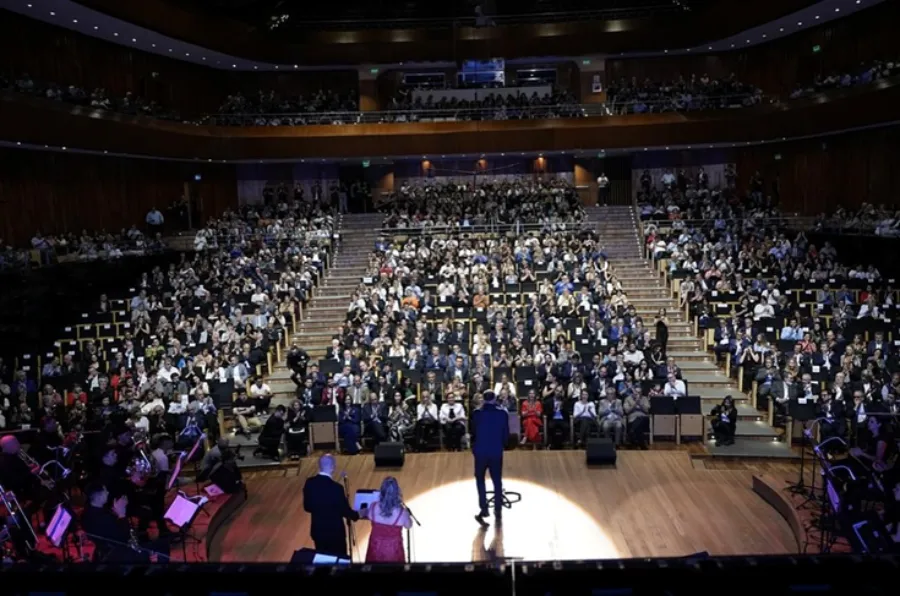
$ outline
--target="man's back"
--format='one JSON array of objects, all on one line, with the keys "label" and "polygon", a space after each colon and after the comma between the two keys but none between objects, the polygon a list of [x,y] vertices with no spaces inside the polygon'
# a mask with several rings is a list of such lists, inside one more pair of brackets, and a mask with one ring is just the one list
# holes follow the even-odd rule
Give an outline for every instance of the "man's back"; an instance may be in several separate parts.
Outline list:
[{"label": "man's back", "polygon": [[493,404],[488,403],[474,413],[472,423],[472,433],[474,438],[473,451],[475,455],[489,456],[501,455],[507,444],[509,430],[508,413]]}]

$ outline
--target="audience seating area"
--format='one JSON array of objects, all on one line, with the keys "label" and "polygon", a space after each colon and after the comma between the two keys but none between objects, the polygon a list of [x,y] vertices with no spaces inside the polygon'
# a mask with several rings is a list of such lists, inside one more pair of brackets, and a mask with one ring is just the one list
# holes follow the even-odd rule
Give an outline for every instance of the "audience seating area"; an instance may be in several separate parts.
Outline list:
[{"label": "audience seating area", "polygon": [[0,430],[14,430],[33,425],[48,416],[56,419],[65,432],[106,436],[113,420],[123,417],[150,437],[164,432],[180,439],[195,439],[203,431],[211,439],[219,435],[224,413],[231,411],[233,395],[252,394],[256,418],[265,421],[272,395],[252,388],[254,380],[268,374],[285,351],[301,311],[329,263],[334,223],[332,215],[306,204],[291,201],[272,209],[248,208],[211,221],[206,228],[209,245],[192,258],[183,253],[180,262],[145,272],[124,297],[99,296],[96,307],[65,328],[42,349],[21,353],[8,365],[0,365]]},{"label": "audience seating area", "polygon": [[770,424],[783,428],[788,442],[803,440],[803,430],[812,427],[819,439],[838,435],[854,446],[866,446],[872,439],[869,414],[884,415],[885,432],[894,424],[888,415],[898,413],[900,329],[895,322],[897,293],[892,279],[884,279],[876,267],[860,265],[848,267],[840,263],[835,249],[827,242],[820,247],[811,244],[802,232],[788,234],[783,217],[770,205],[770,198],[755,190],[738,202],[732,189],[696,192],[692,185],[686,193],[672,184],[643,206],[647,251],[672,280],[672,288],[711,350],[725,369],[751,397],[751,402]]}]

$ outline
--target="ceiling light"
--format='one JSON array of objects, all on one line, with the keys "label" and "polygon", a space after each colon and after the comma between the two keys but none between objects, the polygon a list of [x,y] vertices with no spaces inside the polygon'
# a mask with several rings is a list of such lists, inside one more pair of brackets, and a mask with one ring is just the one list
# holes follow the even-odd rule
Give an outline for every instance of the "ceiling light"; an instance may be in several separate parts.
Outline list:
[{"label": "ceiling light", "polygon": [[[21,142],[17,142],[17,144],[16,142],[17,146],[21,146]],[[29,6],[30,8],[30,5]]]},{"label": "ceiling light", "polygon": [[208,59],[204,56],[203,58],[202,56],[202,60],[205,61]]},{"label": "ceiling light", "polygon": [[767,36],[767,34],[762,34],[762,38],[766,38]]},{"label": "ceiling light", "polygon": [[235,68],[236,68],[236,64],[233,64],[232,67]]},{"label": "ceiling light", "polygon": [[62,146],[61,149],[63,150],[67,150],[67,147],[66,146]]},{"label": "ceiling light", "polygon": [[170,48],[169,47],[168,52],[172,53],[170,52],[173,52],[173,50],[174,49]]},{"label": "ceiling light", "polygon": [[856,3],[857,5],[861,3],[861,0],[856,0]]},{"label": "ceiling light", "polygon": [[276,65],[275,68],[275,70],[278,70],[279,68],[280,67]]},{"label": "ceiling light", "polygon": [[185,56],[188,57],[190,56],[190,53],[185,53]]},{"label": "ceiling light", "polygon": [[664,53],[667,54],[668,52],[668,50],[664,50]]},{"label": "ceiling light", "polygon": [[836,12],[840,12],[840,8],[835,8],[835,12],[838,13]]},{"label": "ceiling light", "polygon": [[749,45],[750,41],[749,38],[748,40],[747,38],[746,43],[748,43]]},{"label": "ceiling light", "polygon": [[132,38],[132,42],[135,43],[137,42],[136,38]]},{"label": "ceiling light", "polygon": [[816,20],[819,20],[820,18],[819,14],[818,16],[817,14],[815,17]]},{"label": "ceiling light", "polygon": [[256,70],[258,69],[258,66],[255,66],[253,67],[255,71]]},{"label": "ceiling light", "polygon": [[108,154],[108,150],[104,150],[103,154],[104,152],[104,154]]},{"label": "ceiling light", "polygon": [[712,50],[713,49],[711,45],[710,47],[709,45],[708,50]]},{"label": "ceiling light", "polygon": [[155,45],[157,44],[153,43],[152,42],[151,47],[155,48],[157,46]]},{"label": "ceiling light", "polygon": [[784,32],[784,28],[782,27],[780,28],[779,29],[780,32]]},{"label": "ceiling light", "polygon": [[50,14],[50,16],[55,16],[56,14],[55,12],[51,11]]},{"label": "ceiling light", "polygon": [[29,8],[32,8],[32,4],[28,3],[30,4],[27,4],[28,9]]},{"label": "ceiling light", "polygon": [[730,47],[733,48],[735,47],[735,44],[732,43]]},{"label": "ceiling light", "polygon": [[98,30],[99,28],[98,26],[94,26],[94,30]]},{"label": "ceiling light", "polygon": [[798,26],[802,26],[803,24],[802,22],[798,22],[797,24]]},{"label": "ceiling light", "polygon": [[115,31],[114,36],[118,37],[120,35],[116,32]]},{"label": "ceiling light", "polygon": [[297,69],[298,67],[298,66],[296,63],[294,66],[294,69]]},{"label": "ceiling light", "polygon": [[78,20],[77,19],[73,19],[73,21],[72,22],[77,24],[78,22]]}]

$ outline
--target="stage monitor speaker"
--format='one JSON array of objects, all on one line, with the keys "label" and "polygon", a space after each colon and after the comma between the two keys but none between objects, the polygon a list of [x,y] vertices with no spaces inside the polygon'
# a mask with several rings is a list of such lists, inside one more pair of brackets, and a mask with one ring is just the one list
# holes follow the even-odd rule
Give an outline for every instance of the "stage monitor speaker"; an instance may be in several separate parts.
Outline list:
[{"label": "stage monitor speaker", "polygon": [[587,440],[586,451],[586,457],[587,465],[592,466],[615,466],[617,457],[615,446],[610,438],[592,438]]},{"label": "stage monitor speaker", "polygon": [[391,467],[398,468],[403,466],[405,459],[405,451],[404,444],[400,442],[382,442],[375,447],[374,453],[375,467]]}]

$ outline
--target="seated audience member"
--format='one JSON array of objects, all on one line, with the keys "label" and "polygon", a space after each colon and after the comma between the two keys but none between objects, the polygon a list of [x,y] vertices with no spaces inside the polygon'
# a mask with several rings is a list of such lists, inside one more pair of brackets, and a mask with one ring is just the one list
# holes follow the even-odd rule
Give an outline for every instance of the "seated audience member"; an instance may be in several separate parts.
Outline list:
[{"label": "seated audience member", "polygon": [[592,431],[599,430],[598,417],[595,404],[589,400],[589,390],[583,389],[580,393],[579,399],[575,402],[572,416],[575,426],[578,446],[585,445]]},{"label": "seated audience member", "polygon": [[549,438],[549,444],[551,448],[560,448],[566,440],[569,430],[570,412],[564,398],[560,392],[555,392],[548,399],[544,411],[546,412]]},{"label": "seated audience member", "polygon": [[433,402],[430,395],[424,395],[421,403],[417,405],[416,426],[417,442],[420,448],[425,449],[434,444],[434,440],[440,430],[439,413],[437,406]]},{"label": "seated audience member", "polygon": [[357,454],[361,449],[361,443],[360,445],[362,418],[360,406],[353,404],[350,398],[346,398],[344,402],[339,409],[338,416],[338,430],[342,448],[342,452],[349,454]]},{"label": "seated audience member", "polygon": [[714,407],[711,413],[711,424],[713,431],[716,444],[720,446],[726,446],[733,445],[738,415],[732,396],[728,395],[723,399],[722,403]]},{"label": "seated audience member", "polygon": [[522,402],[521,413],[522,435],[521,440],[522,444],[529,443],[536,444],[541,442],[543,423],[543,408],[541,402],[537,400],[536,393],[533,389],[528,392],[528,397]]},{"label": "seated audience member", "polygon": [[648,396],[643,395],[640,385],[636,385],[631,395],[626,398],[623,407],[626,417],[629,443],[642,448],[646,448],[650,429],[650,401]]},{"label": "seated audience member", "polygon": [[384,403],[379,401],[379,395],[372,393],[368,402],[362,406],[362,410],[363,430],[364,436],[371,438],[375,445],[379,444],[387,438],[387,434],[385,428],[385,419],[386,415]]},{"label": "seated audience member", "polygon": [[605,398],[599,401],[598,415],[600,422],[600,428],[604,435],[613,439],[616,445],[621,445],[623,439],[625,418],[622,403],[616,395],[616,390],[612,387],[607,388]]},{"label": "seated audience member", "polygon": [[285,439],[287,455],[292,459],[298,459],[308,454],[309,446],[309,415],[310,409],[304,406],[300,400],[294,400],[286,414],[285,422],[286,430]]},{"label": "seated audience member", "polygon": [[441,405],[439,416],[442,432],[446,442],[446,446],[452,450],[459,450],[462,446],[462,440],[467,430],[467,422],[465,409],[463,405],[456,401],[456,396],[452,393],[448,393],[446,402]]}]

